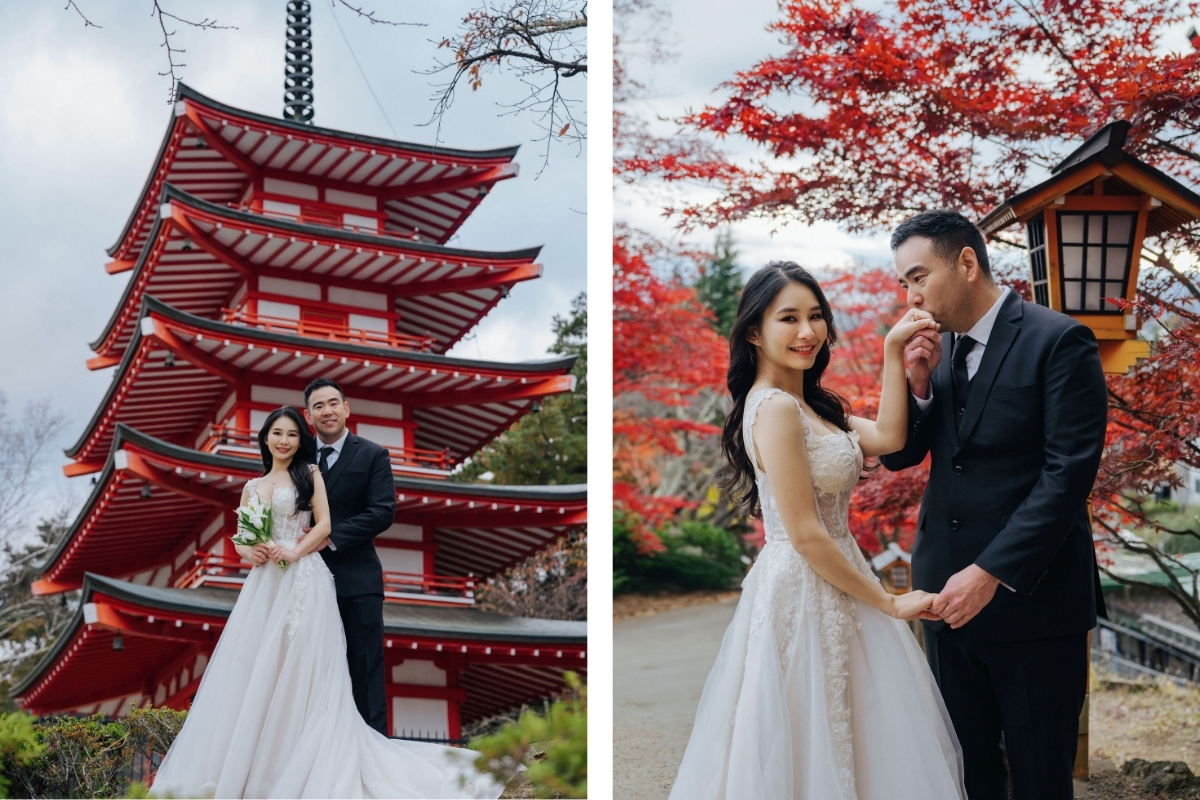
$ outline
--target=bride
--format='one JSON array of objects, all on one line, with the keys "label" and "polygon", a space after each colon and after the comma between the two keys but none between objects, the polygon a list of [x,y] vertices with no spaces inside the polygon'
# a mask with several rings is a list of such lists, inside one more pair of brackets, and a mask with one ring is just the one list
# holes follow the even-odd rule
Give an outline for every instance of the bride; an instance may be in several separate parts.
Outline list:
[{"label": "bride", "polygon": [[[346,658],[346,642],[337,607],[333,577],[316,551],[332,526],[323,479],[315,465],[316,443],[299,411],[287,405],[270,413],[258,436],[265,474],[248,482],[240,500],[245,505],[253,491],[273,509],[271,545],[237,546],[238,553],[253,564],[207,667],[185,723],[168,752],[153,784],[155,795],[180,797],[261,798],[396,798],[499,797],[504,788],[471,768],[472,754],[446,746],[388,739],[363,721],[354,703]],[[281,558],[290,564],[285,570],[276,565]],[[309,535],[302,532],[312,519]]]},{"label": "bride", "polygon": [[860,475],[863,457],[899,451],[906,439],[908,404],[902,349],[910,335],[937,324],[924,312],[912,310],[887,334],[879,412],[875,421],[848,415],[843,399],[819,384],[837,336],[828,302],[813,276],[793,262],[774,262],[753,275],[744,289],[730,340],[731,361],[726,382],[735,402],[724,428],[723,448],[732,466],[731,486],[745,508],[764,519],[766,544],[744,582],[742,595],[702,694],[692,734],[670,795],[673,800],[787,800],[964,799],[960,748],[940,694],[906,619],[937,619],[928,609],[936,596],[918,591],[894,597],[882,588],[858,548],[847,524],[849,495]]}]

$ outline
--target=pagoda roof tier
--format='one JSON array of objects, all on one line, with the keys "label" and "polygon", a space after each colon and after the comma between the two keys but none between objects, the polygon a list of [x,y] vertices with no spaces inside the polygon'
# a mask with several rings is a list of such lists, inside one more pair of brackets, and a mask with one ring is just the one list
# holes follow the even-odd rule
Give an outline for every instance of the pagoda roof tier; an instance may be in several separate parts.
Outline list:
[{"label": "pagoda roof tier", "polygon": [[[353,232],[240,211],[200,199],[169,184],[162,189],[157,213],[124,295],[101,336],[90,345],[98,355],[88,366],[100,368],[114,365],[132,337],[144,295],[152,295],[182,311],[208,318],[220,318],[245,278],[253,276],[315,282],[328,286],[392,296],[400,334],[427,339],[432,352],[444,353],[483,318],[515,283],[540,277],[541,265],[534,263],[541,247],[501,252],[469,250]],[[273,298],[286,303],[288,296]]]},{"label": "pagoda roof tier", "polygon": [[[48,559],[33,590],[39,595],[79,589],[87,572],[126,577],[178,560],[184,547],[212,517],[214,509],[235,509],[246,481],[261,474],[261,459],[200,452],[163,441],[118,423],[109,456],[87,501],[55,552]],[[586,522],[587,486],[496,486],[423,479],[395,475],[398,523],[430,526],[436,550],[435,568],[439,574],[487,577],[527,558]]]},{"label": "pagoda roof tier", "polygon": [[414,446],[426,450],[448,450],[455,461],[472,454],[523,415],[537,399],[574,390],[575,378],[569,374],[575,356],[514,363],[491,362],[328,340],[268,331],[206,319],[177,310],[151,296],[144,295],[138,327],[115,372],[112,383],[78,442],[65,453],[79,463],[65,468],[69,476],[101,470],[118,422],[170,441],[190,443],[211,421],[212,407],[229,387],[252,384],[300,393],[316,376],[335,379],[350,398],[400,404],[408,407],[407,417],[417,423]]},{"label": "pagoda roof tier", "polygon": [[[209,588],[177,589],[142,586],[89,573],[85,576],[80,606],[69,626],[29,674],[10,693],[35,714],[65,711],[109,699],[145,693],[186,654],[211,653],[238,596],[235,590]],[[543,696],[565,669],[582,670],[586,665],[587,622],[516,618],[469,608],[440,608],[384,604],[385,652],[428,658],[452,653],[467,665],[460,684],[468,696],[461,709],[466,722]],[[122,636],[121,649],[113,649],[116,636]]]},{"label": "pagoda roof tier", "polygon": [[157,197],[167,182],[205,199],[220,203],[239,202],[256,179],[313,182],[328,188],[376,197],[387,216],[387,229],[443,244],[452,236],[496,182],[517,175],[516,147],[475,151],[424,145],[349,133],[265,116],[218,103],[180,82],[172,120],[137,203],[118,240],[107,252],[118,262],[136,262],[157,216]]}]

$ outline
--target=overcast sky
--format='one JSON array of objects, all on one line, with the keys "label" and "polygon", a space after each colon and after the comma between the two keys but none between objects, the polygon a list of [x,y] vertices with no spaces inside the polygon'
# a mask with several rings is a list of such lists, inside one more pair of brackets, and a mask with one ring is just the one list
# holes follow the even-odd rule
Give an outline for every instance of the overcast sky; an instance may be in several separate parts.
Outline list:
[{"label": "overcast sky", "polygon": [[[136,202],[171,117],[165,55],[150,0],[117,3],[77,0],[78,5],[99,28],[89,27],[63,2],[0,2],[0,229],[3,233],[3,313],[0,318],[2,388],[15,411],[33,399],[48,398],[69,419],[59,447],[74,443],[106,390],[114,371],[87,371],[88,343],[101,333],[130,276],[105,274],[106,248],[113,244]],[[441,127],[443,145],[481,150],[519,144],[520,177],[499,183],[449,244],[498,251],[542,244],[543,278],[521,284],[451,354],[508,361],[545,357],[553,314],[568,314],[571,299],[585,288],[585,156],[567,145],[554,148],[543,174],[541,132],[533,118],[498,115],[523,92],[516,78],[492,74],[479,92],[462,91]],[[400,140],[432,144],[435,128],[420,126],[430,119],[433,78],[419,73],[433,66],[439,53],[434,42],[455,32],[460,18],[479,3],[459,0],[419,3],[382,0],[364,4],[385,19],[427,23],[427,27],[375,26],[327,0],[312,0],[316,125],[389,138],[394,136],[367,87],[335,22],[334,13]],[[174,46],[186,49],[180,74],[187,84],[220,102],[270,116],[282,116],[285,0],[207,0],[203,3],[163,0],[165,9],[188,19],[201,13],[238,29],[201,31],[176,23]],[[585,76],[567,80],[567,91],[580,100],[586,95]]]},{"label": "overcast sky", "polygon": [[[768,56],[784,54],[786,46],[766,27],[781,17],[777,0],[659,0],[658,5],[670,13],[668,24],[655,27],[676,57],[667,63],[650,65],[636,58],[626,65],[630,75],[648,86],[648,96],[632,106],[642,118],[650,121],[652,130],[666,136],[679,128],[675,121],[688,112],[718,103],[728,95],[717,87]],[[892,263],[886,231],[851,236],[830,222],[811,226],[748,219],[731,225],[742,267],[751,272],[773,259],[789,259],[811,268],[842,267],[857,261],[884,265]],[[696,184],[676,184],[669,189],[656,187],[652,182],[641,182],[636,188],[618,187],[614,206],[615,219],[668,240],[678,238],[674,221],[662,218],[663,206],[717,198],[717,193]],[[739,161],[764,158],[766,152],[735,136],[718,142],[718,146]],[[1165,32],[1159,49],[1177,51],[1187,47],[1187,21]],[[687,237],[690,244],[712,248],[716,233],[703,229]],[[884,0],[863,0],[859,6],[891,6]],[[645,38],[644,26],[634,26],[634,32]],[[1030,174],[1031,183],[1046,176]]]}]

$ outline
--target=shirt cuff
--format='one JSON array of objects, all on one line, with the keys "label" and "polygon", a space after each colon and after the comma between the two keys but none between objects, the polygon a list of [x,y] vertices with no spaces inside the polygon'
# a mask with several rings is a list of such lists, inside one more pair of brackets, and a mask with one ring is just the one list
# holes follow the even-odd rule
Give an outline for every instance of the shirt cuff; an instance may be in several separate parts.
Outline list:
[{"label": "shirt cuff", "polygon": [[330,550],[335,551],[337,550],[336,545],[332,542],[331,538],[328,546]]},{"label": "shirt cuff", "polygon": [[1016,590],[1012,587],[1005,583],[1001,582],[998,584],[1011,592],[1015,592]]},{"label": "shirt cuff", "polygon": [[933,398],[932,385],[929,388],[929,396],[924,399],[916,397],[914,393],[912,396],[918,408],[923,414],[927,414],[933,402]]}]

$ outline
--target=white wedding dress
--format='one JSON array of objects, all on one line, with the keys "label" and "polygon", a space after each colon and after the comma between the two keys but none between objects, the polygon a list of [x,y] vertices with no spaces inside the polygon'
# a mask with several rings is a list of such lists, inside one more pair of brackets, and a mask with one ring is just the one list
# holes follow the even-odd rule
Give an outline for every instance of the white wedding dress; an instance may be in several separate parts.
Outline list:
[{"label": "white wedding dress", "polygon": [[[906,624],[850,597],[823,580],[790,544],[767,476],[755,468],[767,542],[744,581],[742,595],[700,699],[693,731],[670,795],[673,800],[959,800],[964,797],[961,752],[942,698],[917,642]],[[801,412],[816,499],[825,528],[846,557],[864,574],[874,577],[847,525],[849,498],[863,468],[857,433],[818,434]],[[760,404],[778,389],[757,392],[747,400],[743,430],[748,456],[757,465],[752,435]],[[759,428],[759,438],[772,434]]]},{"label": "white wedding dress", "polygon": [[[250,571],[206,669],[185,723],[169,750],[151,788],[157,796],[237,798],[421,798],[500,797],[504,787],[471,768],[474,752],[435,744],[390,740],[366,724],[355,707],[346,657],[346,641],[337,606],[333,577],[320,555],[314,551],[282,570],[271,561]],[[309,512],[297,513],[294,487],[278,487],[272,496],[273,538],[287,546],[295,542],[310,519]],[[256,478],[248,487],[255,492]]]}]

